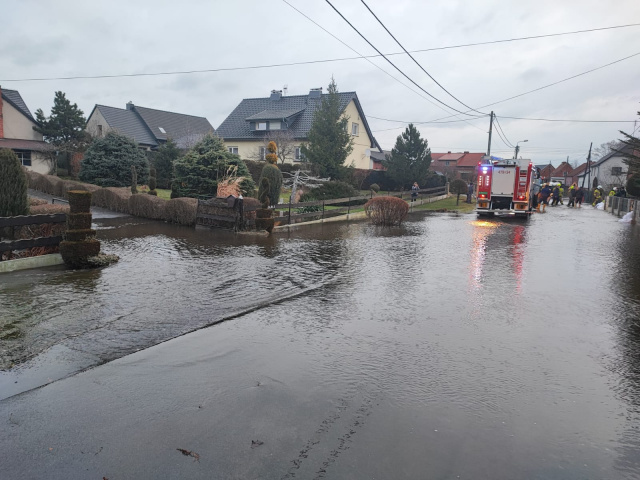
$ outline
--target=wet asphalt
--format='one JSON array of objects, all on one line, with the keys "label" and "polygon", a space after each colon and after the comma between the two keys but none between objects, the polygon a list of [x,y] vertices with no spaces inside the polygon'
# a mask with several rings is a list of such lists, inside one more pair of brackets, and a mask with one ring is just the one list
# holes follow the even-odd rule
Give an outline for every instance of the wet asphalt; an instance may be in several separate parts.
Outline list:
[{"label": "wet asphalt", "polygon": [[0,277],[0,312],[21,334],[1,342],[4,370],[0,376],[0,478],[17,479],[199,479],[389,479],[394,478],[465,479],[636,479],[640,472],[640,230],[600,211],[558,207],[527,222],[477,219],[474,215],[413,215],[402,228],[384,229],[361,223],[321,225],[268,237],[189,229],[133,219],[103,219],[97,224],[104,251],[122,256],[118,264],[93,273],[51,269]]}]

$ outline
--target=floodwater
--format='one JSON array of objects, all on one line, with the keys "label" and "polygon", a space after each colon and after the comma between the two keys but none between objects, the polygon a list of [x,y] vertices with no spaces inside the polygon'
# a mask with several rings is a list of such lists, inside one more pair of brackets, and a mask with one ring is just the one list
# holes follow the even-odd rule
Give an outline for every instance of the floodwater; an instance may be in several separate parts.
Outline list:
[{"label": "floodwater", "polygon": [[610,215],[587,208],[572,211],[560,206],[527,222],[476,219],[475,215],[414,215],[402,228],[376,228],[363,223],[320,225],[270,237],[186,228],[127,218],[97,220],[103,251],[120,255],[120,263],[91,273],[55,268],[0,276],[1,362],[0,395],[0,478],[37,478],[403,479],[640,479],[640,228],[619,223]]}]

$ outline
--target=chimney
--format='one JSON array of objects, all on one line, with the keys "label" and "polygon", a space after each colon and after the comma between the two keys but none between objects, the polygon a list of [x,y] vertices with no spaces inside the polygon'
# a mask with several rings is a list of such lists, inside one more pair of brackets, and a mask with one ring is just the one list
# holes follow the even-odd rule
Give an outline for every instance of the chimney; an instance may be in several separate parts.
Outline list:
[{"label": "chimney", "polygon": [[464,154],[469,154],[469,151],[464,151]]},{"label": "chimney", "polygon": [[451,151],[446,152],[449,154],[451,154]]},{"label": "chimney", "polygon": [[132,111],[134,107],[134,103],[133,105],[132,101],[128,101],[126,105],[126,109]]},{"label": "chimney", "polygon": [[271,92],[270,99],[274,101],[280,100],[282,96],[282,90],[272,90]]},{"label": "chimney", "polygon": [[0,86],[0,138],[4,138],[3,119],[3,108],[2,91]]},{"label": "chimney", "polygon": [[314,88],[310,89],[309,96],[310,100],[312,98],[320,99],[322,95],[322,87],[318,87],[320,88]]}]

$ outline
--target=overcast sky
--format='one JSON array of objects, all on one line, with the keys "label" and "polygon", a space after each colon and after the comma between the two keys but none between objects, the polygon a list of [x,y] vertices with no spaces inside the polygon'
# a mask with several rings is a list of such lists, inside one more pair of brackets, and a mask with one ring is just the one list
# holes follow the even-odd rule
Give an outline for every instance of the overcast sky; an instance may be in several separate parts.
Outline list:
[{"label": "overcast sky", "polygon": [[[451,109],[437,107],[363,59],[305,65],[239,71],[101,79],[38,81],[7,81],[11,79],[90,75],[108,75],[224,68],[352,57],[358,55],[280,0],[83,1],[2,0],[3,27],[0,33],[0,86],[19,91],[30,109],[50,112],[55,91],[61,90],[88,115],[96,103],[123,108],[128,100],[137,105],[206,117],[216,129],[243,98],[263,97],[287,84],[289,95],[306,94],[311,87],[326,87],[333,74],[340,91],[356,91],[379,144],[389,150],[406,124],[375,119],[370,116],[421,123],[451,115]],[[640,26],[589,33],[417,53],[413,55],[438,82],[464,103],[485,112],[494,109],[499,116],[594,120],[636,120],[640,104],[640,55],[550,88],[487,108],[478,108],[640,52]],[[478,0],[468,1],[366,0],[368,5],[408,50],[415,50],[636,23],[640,23],[640,1],[636,0]],[[529,140],[521,146],[521,154],[537,163],[585,160],[590,141],[596,145],[619,137],[618,130],[634,131],[634,123],[556,123],[504,119],[500,121],[509,142]],[[418,126],[433,151],[487,151],[488,116],[470,121]],[[322,0],[287,0],[362,55],[376,53]],[[331,1],[382,53],[399,52],[399,48],[359,0]],[[467,110],[432,82],[406,55],[388,57],[426,91],[459,110]],[[494,134],[491,153],[510,157],[513,152]],[[410,83],[380,57],[371,61],[406,84]]]}]

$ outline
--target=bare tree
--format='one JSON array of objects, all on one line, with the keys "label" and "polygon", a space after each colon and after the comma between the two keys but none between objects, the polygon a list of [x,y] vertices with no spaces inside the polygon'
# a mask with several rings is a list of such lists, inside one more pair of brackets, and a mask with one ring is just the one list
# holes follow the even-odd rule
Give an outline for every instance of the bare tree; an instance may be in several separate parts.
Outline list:
[{"label": "bare tree", "polygon": [[272,141],[276,143],[278,160],[282,164],[286,163],[287,159],[293,161],[295,158],[295,139],[292,132],[288,130],[270,130],[263,138],[263,145],[257,148],[251,155],[250,159],[258,161],[265,161],[265,156],[266,148],[269,142]]},{"label": "bare tree", "polygon": [[603,143],[599,146],[594,148],[592,151],[592,160],[596,161],[614,151],[617,151],[623,146],[619,140],[611,140],[611,141]]}]

